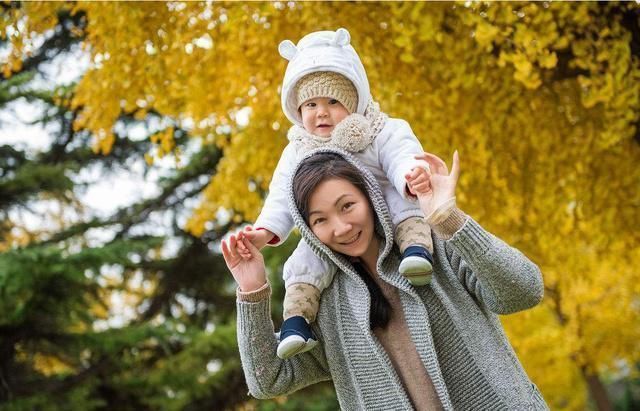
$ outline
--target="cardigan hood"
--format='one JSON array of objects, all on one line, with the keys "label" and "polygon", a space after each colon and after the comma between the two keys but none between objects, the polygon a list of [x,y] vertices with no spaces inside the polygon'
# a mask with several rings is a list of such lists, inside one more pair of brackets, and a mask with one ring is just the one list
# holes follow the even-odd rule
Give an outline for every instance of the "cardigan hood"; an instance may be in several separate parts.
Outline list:
[{"label": "cardigan hood", "polygon": [[357,168],[361,174],[366,187],[367,193],[372,202],[375,219],[375,231],[382,239],[383,246],[379,256],[378,262],[382,261],[390,252],[393,246],[393,227],[390,215],[379,185],[372,173],[358,160],[349,153],[337,148],[325,147],[310,151],[300,158],[291,175],[288,186],[289,207],[295,224],[300,231],[301,235],[316,255],[326,261],[333,262],[341,270],[345,272],[353,272],[352,266],[347,257],[333,251],[319,240],[307,224],[296,206],[293,190],[293,182],[302,162],[311,156],[321,153],[335,153]]},{"label": "cardigan hood", "polygon": [[344,76],[353,83],[358,94],[358,100],[356,113],[363,115],[371,99],[369,84],[364,67],[357,53],[350,43],[350,34],[346,29],[341,28],[336,31],[320,31],[307,34],[296,45],[290,40],[285,40],[281,42],[278,49],[281,56],[289,61],[284,76],[281,93],[281,102],[283,111],[288,119],[297,126],[303,126],[301,117],[296,103],[295,92],[295,85],[302,77],[313,72],[324,71],[336,72]]}]

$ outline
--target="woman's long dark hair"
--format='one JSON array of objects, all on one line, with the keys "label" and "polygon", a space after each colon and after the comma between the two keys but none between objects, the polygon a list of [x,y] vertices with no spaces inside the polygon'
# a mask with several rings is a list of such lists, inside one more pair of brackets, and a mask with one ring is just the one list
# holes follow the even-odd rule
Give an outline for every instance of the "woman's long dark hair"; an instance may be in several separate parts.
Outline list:
[{"label": "woman's long dark hair", "polygon": [[[339,155],[335,153],[318,153],[304,160],[299,167],[293,181],[293,189],[295,204],[305,221],[309,226],[309,199],[319,184],[328,179],[343,179],[354,185],[367,199],[372,210],[373,208],[364,180],[359,170]],[[353,267],[365,283],[368,289],[371,299],[370,328],[385,328],[389,321],[391,313],[391,306],[378,285],[361,263],[354,263]]]}]

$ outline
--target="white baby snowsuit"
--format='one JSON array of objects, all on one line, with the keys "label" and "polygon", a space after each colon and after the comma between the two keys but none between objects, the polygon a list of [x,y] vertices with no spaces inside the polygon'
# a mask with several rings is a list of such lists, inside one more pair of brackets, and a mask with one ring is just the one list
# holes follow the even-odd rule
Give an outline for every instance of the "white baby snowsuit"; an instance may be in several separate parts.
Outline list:
[{"label": "white baby snowsuit", "polygon": [[[273,245],[278,244],[287,238],[294,226],[289,210],[287,187],[292,176],[292,172],[300,157],[309,149],[325,144],[348,150],[370,170],[379,182],[390,211],[394,227],[407,218],[424,216],[422,211],[406,191],[405,175],[416,166],[425,166],[413,157],[424,152],[406,120],[390,118],[381,113],[371,97],[366,73],[358,55],[350,44],[349,33],[343,28],[335,32],[329,31],[311,33],[300,40],[297,46],[287,39],[279,47],[280,54],[289,60],[282,87],[282,105],[285,115],[295,124],[289,132],[290,142],[284,150],[274,173],[263,209],[254,227],[268,229],[279,238]],[[302,126],[302,120],[298,109],[294,91],[295,83],[307,74],[319,71],[332,71],[343,75],[352,81],[358,93],[357,113],[351,115],[336,127],[330,139],[326,139],[306,133]],[[300,241],[297,248],[285,264],[283,271],[285,288],[295,283],[306,283],[314,285],[322,291],[331,283],[335,269],[332,264],[323,261],[314,254],[304,241]],[[355,123],[365,124],[366,130],[360,141],[346,141],[341,137],[354,135],[346,132],[336,137],[339,127],[351,117]]]}]

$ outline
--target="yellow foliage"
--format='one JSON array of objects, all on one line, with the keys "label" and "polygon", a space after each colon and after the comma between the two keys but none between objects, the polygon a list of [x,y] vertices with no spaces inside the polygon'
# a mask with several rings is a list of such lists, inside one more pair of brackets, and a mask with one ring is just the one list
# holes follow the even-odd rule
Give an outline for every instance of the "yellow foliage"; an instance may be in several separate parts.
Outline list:
[{"label": "yellow foliage", "polygon": [[168,154],[174,154],[178,163],[179,163],[180,151],[175,142],[174,135],[175,128],[171,126],[152,135],[150,139],[154,146],[152,153],[145,153],[145,160],[149,165],[153,164],[154,156],[161,158]]},{"label": "yellow foliage", "polygon": [[[518,247],[542,267],[547,294],[540,308],[505,318],[505,327],[526,367],[554,409],[583,410],[588,390],[580,370],[583,366],[605,377],[617,374],[616,366],[640,362],[639,262],[640,146],[633,138],[640,111],[640,65],[630,52],[630,34],[618,19],[608,19],[615,7],[638,8],[637,4],[545,2],[385,3],[190,3],[107,3],[77,2],[72,8],[88,15],[84,46],[92,56],[91,67],[78,85],[70,106],[81,110],[73,127],[93,132],[98,152],[108,153],[114,142],[113,124],[122,113],[143,118],[151,109],[180,123],[188,119],[194,126],[189,133],[224,150],[224,155],[186,229],[200,236],[221,208],[234,212],[234,221],[253,221],[259,212],[275,166],[286,143],[287,122],[280,109],[279,88],[287,63],[277,54],[277,44],[284,39],[297,40],[310,31],[347,27],[367,70],[373,96],[390,115],[407,119],[425,148],[449,160],[454,149],[459,149],[462,165],[459,193],[461,207],[506,241]],[[26,18],[23,33],[40,33],[52,26],[51,12],[67,3],[28,3],[3,26],[17,28],[17,18]],[[12,36],[12,54],[4,66],[5,74],[11,72],[32,41],[32,35]],[[156,152],[146,155],[147,161],[174,151],[173,128],[153,136]],[[248,124],[237,121],[240,111],[251,112]]]},{"label": "yellow foliage", "polygon": [[68,365],[55,356],[45,355],[38,353],[36,353],[33,358],[34,368],[42,373],[46,376],[69,373],[73,371],[73,368]]},{"label": "yellow foliage", "polygon": [[16,351],[16,358],[18,362],[31,362],[34,369],[46,376],[66,374],[73,372],[73,368],[61,359],[53,355],[37,352],[32,354],[25,351],[22,347],[18,346]]}]

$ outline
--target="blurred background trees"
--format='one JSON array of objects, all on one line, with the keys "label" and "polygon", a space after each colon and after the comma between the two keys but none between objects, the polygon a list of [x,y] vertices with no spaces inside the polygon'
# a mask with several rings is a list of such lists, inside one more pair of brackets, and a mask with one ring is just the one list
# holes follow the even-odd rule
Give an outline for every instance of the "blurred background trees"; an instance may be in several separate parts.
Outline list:
[{"label": "blurred background trees", "polygon": [[[46,143],[34,147],[27,133],[0,147],[0,409],[286,409],[338,407],[329,384],[284,398],[259,402],[247,396],[236,347],[234,285],[217,250],[221,236],[256,217],[289,128],[279,104],[279,86],[287,63],[276,52],[281,39],[297,40],[310,31],[347,27],[367,70],[373,96],[390,115],[407,119],[426,149],[447,158],[458,148],[463,162],[459,201],[462,208],[492,231],[520,249],[542,267],[547,295],[539,308],[502,319],[521,360],[553,409],[631,409],[638,406],[640,279],[640,168],[640,64],[640,8],[634,3],[227,3],[29,3],[5,2],[0,19],[3,77],[0,81],[2,113],[12,113],[44,131]],[[285,246],[267,251],[274,285],[274,321],[279,322],[282,292],[278,270],[297,240],[293,237]],[[19,131],[1,116],[3,137]],[[79,74],[67,82],[59,80],[75,70]]]}]

